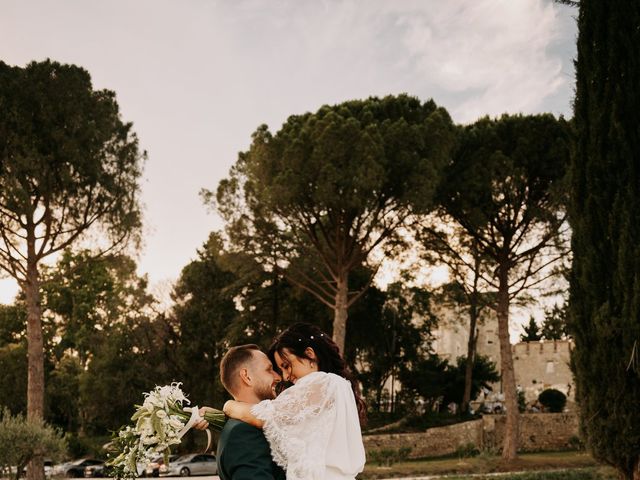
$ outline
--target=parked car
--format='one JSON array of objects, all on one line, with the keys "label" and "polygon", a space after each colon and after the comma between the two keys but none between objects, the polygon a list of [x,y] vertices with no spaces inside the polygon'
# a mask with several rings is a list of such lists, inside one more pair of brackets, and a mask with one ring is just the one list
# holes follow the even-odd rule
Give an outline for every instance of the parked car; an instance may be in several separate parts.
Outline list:
[{"label": "parked car", "polygon": [[52,475],[52,470],[53,472],[54,465],[53,461],[49,459],[45,459],[44,462],[44,469],[45,477],[49,479]]},{"label": "parked car", "polygon": [[190,454],[179,457],[168,465],[161,465],[159,469],[160,476],[181,476],[183,477],[193,475],[217,475],[216,456],[208,454]]},{"label": "parked car", "polygon": [[[164,463],[164,456],[158,456],[151,461],[147,466],[145,472],[145,476],[150,477],[159,477],[160,468]],[[180,455],[169,455],[169,464],[175,461]]]},{"label": "parked car", "polygon": [[52,475],[58,476],[76,478],[84,477],[85,473],[85,468],[90,466],[103,465],[105,461],[89,458],[84,458],[61,464],[54,467],[52,471]]}]

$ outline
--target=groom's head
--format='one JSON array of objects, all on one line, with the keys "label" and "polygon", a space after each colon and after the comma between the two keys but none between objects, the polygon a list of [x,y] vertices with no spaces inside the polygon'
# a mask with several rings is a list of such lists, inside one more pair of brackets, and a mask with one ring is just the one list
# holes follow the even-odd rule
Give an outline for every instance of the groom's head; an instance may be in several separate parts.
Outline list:
[{"label": "groom's head", "polygon": [[276,398],[275,388],[281,378],[273,369],[272,364],[266,355],[254,344],[231,347],[223,357],[220,364],[220,375],[221,381],[226,390],[237,400],[252,403],[256,403],[262,400]]}]

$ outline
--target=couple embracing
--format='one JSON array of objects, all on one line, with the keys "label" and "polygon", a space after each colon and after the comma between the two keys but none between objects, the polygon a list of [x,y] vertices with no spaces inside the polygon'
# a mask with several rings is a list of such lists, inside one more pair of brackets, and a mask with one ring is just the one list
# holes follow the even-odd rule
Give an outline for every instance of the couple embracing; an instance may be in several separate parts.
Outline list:
[{"label": "couple embracing", "polygon": [[[222,480],[268,480],[284,479],[291,480],[341,480],[352,479],[364,469],[365,457],[360,426],[366,410],[358,388],[336,344],[328,336],[315,326],[299,323],[289,328],[277,336],[266,355],[255,345],[244,345],[231,348],[222,359],[220,367],[221,382],[234,399],[225,403],[223,410],[230,417],[221,433],[217,451],[218,473]],[[276,386],[282,379],[294,384],[276,396]],[[195,427],[206,428],[207,423],[203,420]]]}]

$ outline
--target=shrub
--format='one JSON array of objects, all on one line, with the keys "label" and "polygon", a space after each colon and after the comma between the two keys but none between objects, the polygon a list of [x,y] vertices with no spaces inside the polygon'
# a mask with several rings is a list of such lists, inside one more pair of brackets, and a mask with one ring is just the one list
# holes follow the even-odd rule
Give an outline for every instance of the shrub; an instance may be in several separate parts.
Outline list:
[{"label": "shrub", "polygon": [[558,390],[554,389],[547,389],[539,394],[538,400],[545,408],[547,410],[553,413],[557,413],[562,412],[566,404],[566,395]]},{"label": "shrub", "polygon": [[411,452],[411,447],[403,447],[398,449],[388,449],[374,450],[367,452],[369,460],[373,463],[375,463],[381,466],[392,466],[394,463],[406,460]]},{"label": "shrub", "polygon": [[466,444],[458,446],[456,450],[456,455],[460,458],[468,458],[477,456],[480,452],[476,445],[470,442]]},{"label": "shrub", "polygon": [[526,399],[525,394],[523,390],[518,390],[517,395],[518,409],[520,413],[524,413],[526,410]]},{"label": "shrub", "polygon": [[571,437],[570,437],[568,441],[570,448],[574,449],[575,450],[581,451],[585,450],[585,446],[584,443],[581,438],[575,435]]},{"label": "shrub", "polygon": [[61,433],[52,427],[47,425],[42,421],[27,420],[23,415],[12,416],[9,410],[5,408],[0,413],[0,470],[10,471],[11,467],[16,467],[16,475],[14,479],[18,480],[24,468],[34,457],[46,456],[54,460],[60,459],[65,453],[66,445]]}]

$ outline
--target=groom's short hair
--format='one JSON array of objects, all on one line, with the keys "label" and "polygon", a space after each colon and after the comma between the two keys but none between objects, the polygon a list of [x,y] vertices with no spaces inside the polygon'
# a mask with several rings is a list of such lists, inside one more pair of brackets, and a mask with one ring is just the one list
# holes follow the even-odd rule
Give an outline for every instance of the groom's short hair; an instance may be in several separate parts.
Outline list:
[{"label": "groom's short hair", "polygon": [[233,395],[238,386],[238,378],[237,371],[243,366],[253,360],[253,351],[260,351],[260,348],[254,344],[247,344],[230,348],[223,357],[220,364],[220,378],[223,385],[226,390]]}]

